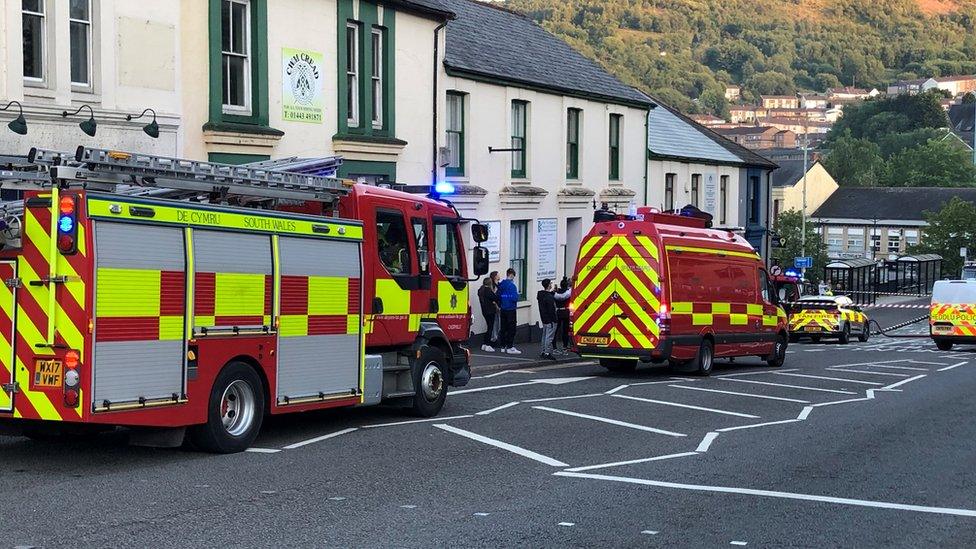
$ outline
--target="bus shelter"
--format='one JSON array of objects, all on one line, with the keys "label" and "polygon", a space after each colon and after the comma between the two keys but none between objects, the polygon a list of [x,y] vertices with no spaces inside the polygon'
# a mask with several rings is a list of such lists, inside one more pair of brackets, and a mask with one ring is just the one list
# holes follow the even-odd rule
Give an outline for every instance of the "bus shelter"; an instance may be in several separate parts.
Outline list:
[{"label": "bus shelter", "polygon": [[922,254],[920,255],[908,255],[900,257],[895,261],[891,262],[893,269],[888,269],[894,271],[895,293],[907,293],[919,295],[925,295],[930,294],[935,282],[941,279],[943,258],[935,254]]},{"label": "bus shelter", "polygon": [[847,295],[858,305],[871,305],[875,303],[875,288],[878,267],[875,261],[863,258],[832,261],[824,267],[824,280],[829,286],[834,295]]}]

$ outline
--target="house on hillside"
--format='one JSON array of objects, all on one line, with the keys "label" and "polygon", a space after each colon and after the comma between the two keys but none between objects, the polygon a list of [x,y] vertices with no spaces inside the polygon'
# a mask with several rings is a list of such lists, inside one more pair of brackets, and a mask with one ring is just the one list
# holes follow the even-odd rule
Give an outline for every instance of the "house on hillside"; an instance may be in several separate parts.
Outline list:
[{"label": "house on hillside", "polygon": [[730,106],[729,111],[730,115],[729,122],[734,123],[752,123],[767,116],[767,110],[764,108],[751,105],[741,105],[739,106]]},{"label": "house on hillside", "polygon": [[952,132],[971,147],[975,146],[974,137],[974,119],[976,119],[976,104],[963,104],[961,105],[954,105],[949,108],[948,115]]},{"label": "house on hillside", "polygon": [[873,88],[870,90],[850,86],[838,88],[831,88],[827,90],[827,97],[831,104],[835,105],[839,103],[847,103],[855,101],[869,99],[880,95],[879,91]]},{"label": "house on hillside", "polygon": [[833,259],[894,259],[905,253],[906,248],[924,239],[924,230],[927,224],[923,218],[926,211],[939,211],[952,197],[958,197],[976,204],[976,188],[916,187],[840,187],[811,215],[811,220],[821,226],[821,233],[828,248],[828,254]]},{"label": "house on hillside", "polygon": [[672,210],[690,204],[712,214],[716,226],[735,226],[745,228],[745,236],[763,256],[767,257],[769,229],[772,221],[770,179],[770,173],[777,167],[775,163],[721,136],[710,129],[696,123],[676,110],[659,102],[659,106],[652,110],[648,118],[648,205],[665,210]]},{"label": "house on hillside", "polygon": [[888,95],[915,94],[932,89],[938,89],[946,91],[953,97],[970,92],[976,91],[976,75],[961,75],[957,76],[934,77],[928,78],[898,81],[888,86]]},{"label": "house on hillside", "polygon": [[826,94],[804,93],[800,93],[800,107],[806,109],[826,109],[829,105],[830,99]]},{"label": "house on hillside", "polygon": [[[494,235],[490,246],[491,269],[504,273],[509,266],[516,270],[522,297],[518,315],[519,325],[534,324],[540,319],[535,294],[539,280],[572,276],[581,240],[592,225],[594,204],[607,203],[618,211],[627,212],[629,205],[645,202],[647,118],[654,102],[526,17],[497,5],[468,0],[437,0],[456,15],[446,26],[446,50],[438,101],[445,105],[440,131],[446,146],[439,156],[446,170],[444,177],[457,191],[450,199],[462,214],[487,222]],[[477,333],[485,329],[475,294],[471,294]]]},{"label": "house on hillside", "polygon": [[795,109],[800,108],[800,98],[795,95],[761,95],[761,102],[763,108],[770,109]]},{"label": "house on hillside", "polygon": [[725,120],[719,117],[715,116],[711,114],[697,114],[693,115],[689,115],[689,118],[696,122],[702,125],[711,127],[716,126],[727,124]]},{"label": "house on hillside", "polygon": [[737,85],[727,85],[725,88],[725,92],[724,94],[727,101],[731,102],[735,102],[741,99],[741,87]]},{"label": "house on hillside", "polygon": [[[806,188],[806,213],[809,217],[840,187],[819,161],[808,157],[807,162],[807,169],[805,173],[801,151],[799,159],[787,159],[775,160],[780,167],[772,172],[772,185],[773,215],[774,223],[780,213],[791,210],[800,211],[804,209],[804,184]],[[804,182],[804,173],[806,177]]]},{"label": "house on hillside", "polygon": [[796,133],[788,130],[781,130],[773,126],[765,125],[763,126],[744,126],[729,128],[714,128],[718,134],[744,147],[751,149],[786,148],[796,147]]}]

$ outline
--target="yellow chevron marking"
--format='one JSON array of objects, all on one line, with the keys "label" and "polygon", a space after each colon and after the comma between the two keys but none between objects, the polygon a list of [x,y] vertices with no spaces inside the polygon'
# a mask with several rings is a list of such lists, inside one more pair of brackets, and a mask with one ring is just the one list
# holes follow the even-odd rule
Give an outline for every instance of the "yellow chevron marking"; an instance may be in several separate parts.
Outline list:
[{"label": "yellow chevron marking", "polygon": [[649,237],[640,234],[637,238],[638,243],[644,248],[648,251],[651,256],[655,261],[659,261],[659,251],[657,247]]},{"label": "yellow chevron marking", "polygon": [[579,257],[586,257],[589,251],[598,243],[602,241],[602,237],[593,237],[584,241],[579,252]]},{"label": "yellow chevron marking", "polygon": [[576,325],[583,325],[595,311],[601,309],[602,305],[612,293],[614,289],[612,285],[607,285],[597,298],[593,299],[590,306],[583,310],[575,322]]},{"label": "yellow chevron marking", "polygon": [[629,334],[639,341],[637,342],[645,349],[649,349],[653,347],[652,342],[628,319],[622,319],[621,323],[629,330]]},{"label": "yellow chevron marking", "polygon": [[[17,370],[20,374],[18,382],[21,390],[19,394],[27,398],[31,405],[37,412],[42,419],[60,421],[61,417],[45,393],[38,391],[30,391],[30,370],[18,357],[17,362]],[[17,328],[27,344],[39,343],[44,341],[43,336],[23,309],[19,306]]]}]

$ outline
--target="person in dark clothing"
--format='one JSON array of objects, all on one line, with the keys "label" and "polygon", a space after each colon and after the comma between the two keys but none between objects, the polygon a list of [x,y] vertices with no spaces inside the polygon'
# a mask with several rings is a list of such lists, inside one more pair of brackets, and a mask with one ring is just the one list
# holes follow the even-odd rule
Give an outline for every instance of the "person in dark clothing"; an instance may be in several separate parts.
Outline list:
[{"label": "person in dark clothing", "polygon": [[568,277],[563,277],[555,297],[557,317],[557,324],[555,333],[553,339],[553,348],[555,351],[558,347],[557,343],[562,340],[562,349],[565,353],[570,347],[570,332],[569,328],[570,318],[570,312],[569,308],[570,300],[570,289]]},{"label": "person in dark clothing", "polygon": [[552,355],[557,318],[556,303],[552,287],[552,282],[548,278],[541,281],[542,289],[538,291],[537,298],[540,314],[540,319],[543,325],[542,346],[541,358],[555,360],[553,353]]},{"label": "person in dark clothing", "polygon": [[484,336],[482,350],[488,352],[495,352],[494,346],[498,343],[492,338],[495,324],[498,321],[497,308],[499,301],[493,282],[495,273],[484,279],[482,287],[478,291],[478,295],[481,308],[482,314],[487,324],[487,330]]}]

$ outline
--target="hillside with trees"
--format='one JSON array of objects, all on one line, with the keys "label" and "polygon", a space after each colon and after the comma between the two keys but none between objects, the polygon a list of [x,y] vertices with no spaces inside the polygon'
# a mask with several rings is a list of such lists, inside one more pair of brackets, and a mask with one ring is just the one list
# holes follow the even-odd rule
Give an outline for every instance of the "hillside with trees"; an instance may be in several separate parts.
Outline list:
[{"label": "hillside with trees", "polygon": [[725,107],[724,85],[741,84],[747,101],[761,94],[790,94],[802,89],[819,91],[844,85],[882,89],[890,80],[976,73],[976,0],[505,0],[505,7],[524,13],[631,84],[649,91],[683,111],[721,113]]}]

